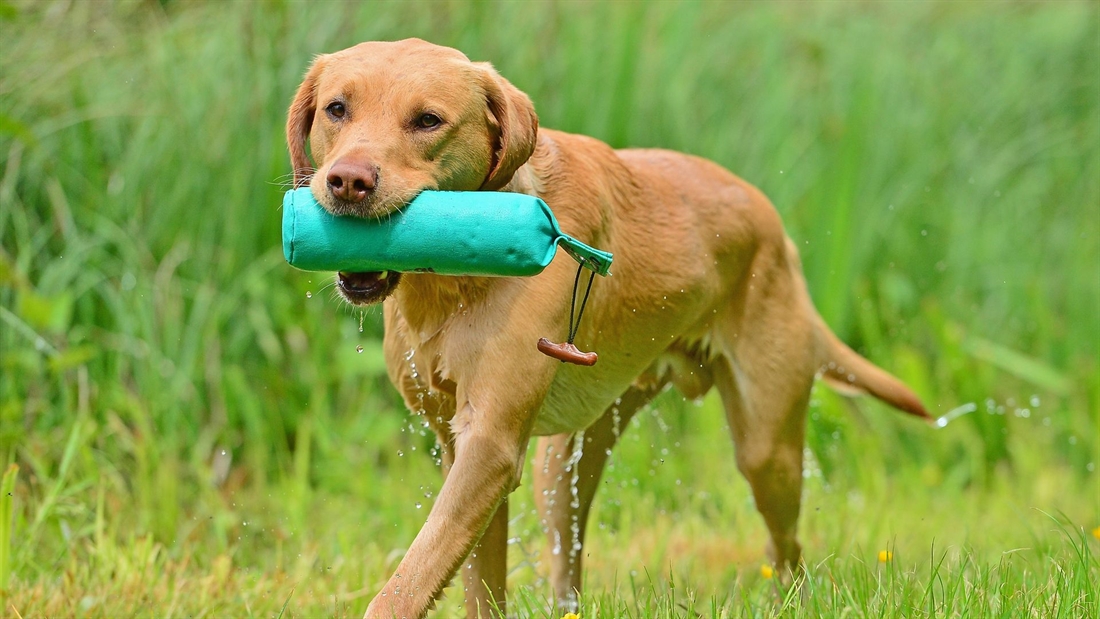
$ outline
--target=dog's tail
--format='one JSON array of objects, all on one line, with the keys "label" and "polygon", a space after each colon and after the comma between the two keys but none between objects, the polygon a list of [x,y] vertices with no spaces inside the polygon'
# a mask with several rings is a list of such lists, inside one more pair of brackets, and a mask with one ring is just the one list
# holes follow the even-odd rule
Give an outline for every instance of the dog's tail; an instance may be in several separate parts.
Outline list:
[{"label": "dog's tail", "polygon": [[841,393],[850,394],[869,394],[899,410],[929,421],[933,420],[918,397],[903,383],[898,379],[861,356],[837,338],[820,317],[816,315],[817,329],[822,351],[822,376],[826,383]]}]

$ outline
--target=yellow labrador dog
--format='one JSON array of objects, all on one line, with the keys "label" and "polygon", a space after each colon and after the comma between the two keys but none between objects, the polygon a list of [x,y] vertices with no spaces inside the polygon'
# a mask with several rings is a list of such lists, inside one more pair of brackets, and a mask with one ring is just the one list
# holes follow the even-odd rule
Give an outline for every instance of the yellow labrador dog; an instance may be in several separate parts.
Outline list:
[{"label": "yellow labrador dog", "polygon": [[574,551],[551,554],[551,580],[559,605],[574,605],[581,585],[580,558],[588,512],[611,446],[632,414],[670,383],[691,399],[718,388],[736,449],[736,464],[749,483],[771,537],[768,556],[787,577],[801,564],[795,526],[799,513],[806,406],[816,374],[845,391],[866,392],[905,412],[928,418],[918,398],[903,384],[844,345],[828,330],[809,299],[796,251],[772,205],[760,191],[711,161],[655,148],[616,150],[593,138],[540,129],[531,100],[485,63],[473,63],[459,51],[416,40],[365,43],[315,60],[292,101],[286,131],[296,184],[309,186],[317,200],[333,214],[380,218],[403,207],[422,190],[509,191],[539,196],[552,207],[563,230],[589,244],[615,253],[613,277],[597,281],[576,342],[600,353],[594,368],[563,364],[537,351],[539,338],[565,339],[577,264],[560,254],[542,274],[528,278],[450,277],[424,273],[338,273],[337,288],[352,305],[384,304],[385,351],[390,377],[413,412],[423,416],[439,437],[445,481],[424,525],[395,572],[367,608],[367,618],[423,617],[461,566],[468,616],[487,616],[504,608],[509,493],[518,486],[530,437],[539,436],[534,491],[551,542]]}]

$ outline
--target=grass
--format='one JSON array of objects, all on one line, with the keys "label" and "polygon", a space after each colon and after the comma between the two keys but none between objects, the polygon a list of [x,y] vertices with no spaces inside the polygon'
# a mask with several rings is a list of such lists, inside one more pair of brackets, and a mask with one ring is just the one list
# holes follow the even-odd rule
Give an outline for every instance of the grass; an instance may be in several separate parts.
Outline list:
[{"label": "grass", "polygon": [[[765,533],[738,475],[714,394],[696,406],[669,392],[634,423],[615,456],[594,510],[582,616],[1097,616],[1100,413],[1100,19],[1095,3],[933,3],[503,3],[469,2],[348,4],[119,2],[0,3],[0,464],[20,467],[0,511],[12,547],[0,550],[4,616],[353,616],[359,614],[419,528],[439,481],[429,456],[432,440],[406,416],[383,371],[379,312],[353,313],[332,299],[326,278],[287,269],[279,253],[277,209],[289,169],[281,134],[286,106],[312,55],[367,39],[420,36],[492,62],[535,101],[542,125],[594,135],[616,146],[663,146],[713,158],[759,186],[773,199],[800,248],[814,301],[837,334],[911,383],[938,415],[971,403],[975,411],[935,431],[868,401],[847,401],[819,387],[811,407],[802,537],[809,574],[799,593],[784,593],[761,574]],[[548,616],[540,536],[526,485],[513,494],[511,609],[523,616]],[[461,597],[452,590],[437,616],[457,613]]]}]

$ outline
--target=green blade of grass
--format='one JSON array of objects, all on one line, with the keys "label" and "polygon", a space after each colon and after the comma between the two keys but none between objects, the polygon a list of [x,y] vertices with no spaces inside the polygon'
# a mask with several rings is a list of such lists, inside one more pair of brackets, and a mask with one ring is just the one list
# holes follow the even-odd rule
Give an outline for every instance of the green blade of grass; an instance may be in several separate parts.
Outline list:
[{"label": "green blade of grass", "polygon": [[4,592],[0,597],[0,604],[6,602],[7,596],[7,589],[12,577],[12,533],[14,525],[14,489],[19,469],[18,465],[13,463],[8,466],[0,482],[0,592]]}]

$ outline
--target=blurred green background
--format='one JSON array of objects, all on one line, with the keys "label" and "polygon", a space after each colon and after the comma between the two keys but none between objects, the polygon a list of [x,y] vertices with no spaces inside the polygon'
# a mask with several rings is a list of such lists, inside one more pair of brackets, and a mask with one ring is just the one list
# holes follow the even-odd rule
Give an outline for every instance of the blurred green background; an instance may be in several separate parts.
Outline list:
[{"label": "blurred green background", "polygon": [[[1100,17],[1096,2],[1004,3],[461,2],[353,3],[138,1],[0,1],[0,464],[18,463],[8,581],[29,608],[72,610],[47,592],[61,581],[102,611],[108,586],[94,572],[135,548],[215,574],[229,561],[244,570],[291,572],[306,548],[342,563],[340,591],[381,582],[388,554],[410,542],[439,483],[428,456],[433,440],[405,412],[384,374],[378,309],[361,313],[336,301],[327,275],[296,272],[281,261],[278,206],[290,176],[282,129],[287,105],[312,56],[368,40],[419,36],[489,62],[534,100],[543,126],[596,136],[614,146],[664,146],[713,159],[758,186],[773,200],[800,249],[814,302],[837,335],[914,386],[936,415],[971,403],[976,410],[938,431],[908,421],[873,402],[844,400],[819,387],[810,411],[808,496],[860,496],[909,511],[939,498],[960,516],[958,538],[997,527],[981,519],[1000,493],[1013,496],[1001,522],[1033,527],[1033,507],[1090,528],[1100,523],[1096,467],[1100,442]],[[639,418],[608,474],[614,488],[598,497],[599,530],[632,530],[658,513],[708,513],[738,536],[753,570],[765,537],[745,506],[742,520],[725,518],[716,480],[737,477],[717,402],[690,403],[672,392]],[[822,557],[894,532],[890,517],[879,514],[870,534],[836,520],[804,523],[809,556]],[[541,543],[535,523],[517,521],[532,557]],[[738,477],[727,501],[741,506],[749,494]],[[1007,534],[988,543],[999,553],[1014,543]],[[659,553],[649,569],[661,572],[671,550]],[[366,551],[379,568],[356,566]]]}]

